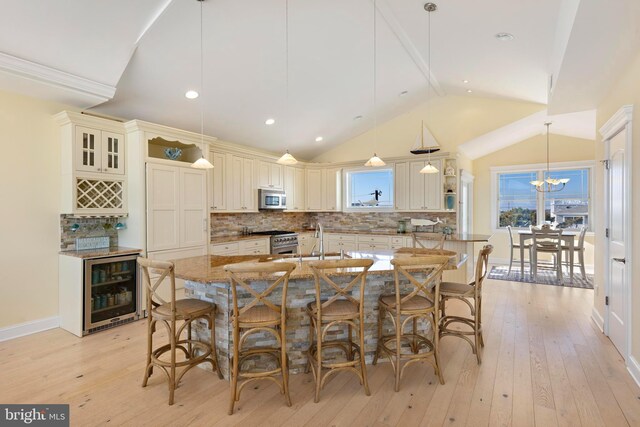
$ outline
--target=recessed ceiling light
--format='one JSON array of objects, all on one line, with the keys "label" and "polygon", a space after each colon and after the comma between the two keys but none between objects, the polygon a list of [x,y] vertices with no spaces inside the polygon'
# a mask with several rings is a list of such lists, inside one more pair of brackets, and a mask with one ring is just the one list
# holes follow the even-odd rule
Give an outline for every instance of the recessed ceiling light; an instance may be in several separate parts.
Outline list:
[{"label": "recessed ceiling light", "polygon": [[270,118],[266,120],[265,119],[265,124],[268,125],[273,125],[275,123],[275,119],[271,118]]},{"label": "recessed ceiling light", "polygon": [[409,93],[407,92],[409,91],[405,90],[401,92],[400,92],[399,96],[401,96],[401,97],[406,95]]},{"label": "recessed ceiling light", "polygon": [[354,120],[360,120],[364,117],[362,115],[358,115],[354,117]]},{"label": "recessed ceiling light", "polygon": [[465,84],[468,84],[469,82],[469,80],[465,80],[467,79],[463,80],[464,85]]},{"label": "recessed ceiling light", "polygon": [[316,143],[317,142],[321,142],[323,141],[323,137],[321,136],[319,136],[315,138]]},{"label": "recessed ceiling light", "polygon": [[467,93],[472,93],[473,92],[470,88],[469,90],[468,88]]},{"label": "recessed ceiling light", "polygon": [[197,91],[193,90],[189,90],[185,93],[185,97],[189,99],[194,99],[198,98],[199,94]]},{"label": "recessed ceiling light", "polygon": [[504,32],[500,32],[502,33],[498,33],[495,35],[496,39],[500,40],[501,41],[509,41],[514,39],[515,38],[513,34]]}]

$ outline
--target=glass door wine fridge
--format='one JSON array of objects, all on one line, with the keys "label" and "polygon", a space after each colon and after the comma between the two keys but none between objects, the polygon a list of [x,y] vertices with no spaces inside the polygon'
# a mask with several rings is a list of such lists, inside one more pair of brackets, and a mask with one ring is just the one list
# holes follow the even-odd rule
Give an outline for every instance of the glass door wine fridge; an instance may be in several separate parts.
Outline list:
[{"label": "glass door wine fridge", "polygon": [[139,274],[136,260],[137,255],[91,259],[84,260],[84,282],[85,286],[84,297],[84,335],[138,319],[140,303],[139,292]]}]

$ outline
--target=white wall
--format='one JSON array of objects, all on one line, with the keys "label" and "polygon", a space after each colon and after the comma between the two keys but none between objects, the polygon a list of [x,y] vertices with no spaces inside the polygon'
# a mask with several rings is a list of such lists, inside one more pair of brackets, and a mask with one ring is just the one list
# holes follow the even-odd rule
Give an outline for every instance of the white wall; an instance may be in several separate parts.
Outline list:
[{"label": "white wall", "polygon": [[57,126],[51,118],[53,114],[70,107],[0,91],[0,216],[1,232],[0,259],[2,275],[0,302],[0,328],[25,322],[58,315],[58,265],[59,233],[60,167],[60,145]]}]

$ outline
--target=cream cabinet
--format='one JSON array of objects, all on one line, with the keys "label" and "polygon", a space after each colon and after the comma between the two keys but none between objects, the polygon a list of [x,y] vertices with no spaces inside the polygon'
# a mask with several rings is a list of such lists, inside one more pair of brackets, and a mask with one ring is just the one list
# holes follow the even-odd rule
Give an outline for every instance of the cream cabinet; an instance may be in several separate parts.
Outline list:
[{"label": "cream cabinet", "polygon": [[395,210],[400,211],[406,211],[409,207],[409,194],[408,171],[409,167],[407,162],[400,163],[396,163],[394,173],[394,202]]},{"label": "cream cabinet", "polygon": [[270,242],[269,238],[258,238],[256,239],[242,240],[240,241],[211,244],[210,249],[212,255],[255,255],[270,254]]},{"label": "cream cabinet", "polygon": [[423,161],[413,162],[409,162],[408,196],[408,210],[427,211],[437,211],[442,210],[443,197],[442,178],[442,163],[439,159],[430,161],[439,171],[438,173],[428,174],[423,174],[419,172],[427,163]]},{"label": "cream cabinet", "polygon": [[223,153],[212,151],[210,151],[210,160],[214,167],[210,172],[212,181],[210,198],[211,202],[211,209],[214,210],[224,211],[227,207],[227,197],[228,193],[227,190],[228,182],[226,177],[227,171],[227,155]]},{"label": "cream cabinet", "polygon": [[115,133],[103,130],[80,126],[75,126],[75,167],[76,171],[85,172],[115,174],[118,175],[125,175],[125,143],[124,134]]},{"label": "cream cabinet", "polygon": [[314,233],[300,233],[298,236],[299,248],[299,252],[303,255],[308,255],[314,250],[318,250],[317,241],[315,237]]},{"label": "cream cabinet", "polygon": [[305,185],[305,170],[297,167],[285,166],[284,169],[284,189],[287,199],[287,211],[305,211],[305,196],[306,192]]},{"label": "cream cabinet", "polygon": [[327,169],[307,169],[306,177],[307,181],[306,189],[307,211],[341,211],[341,168],[329,168]]},{"label": "cream cabinet", "polygon": [[283,189],[283,166],[276,163],[258,160],[257,163],[257,187],[264,188]]},{"label": "cream cabinet", "polygon": [[325,236],[325,253],[338,253],[342,250],[343,251],[354,251],[358,249],[358,247],[356,235],[344,234],[329,234]]},{"label": "cream cabinet", "polygon": [[239,242],[230,242],[228,243],[211,244],[210,249],[211,254],[219,256],[224,255],[240,255],[239,248]]},{"label": "cream cabinet", "polygon": [[205,186],[206,175],[205,171],[195,169],[148,163],[147,168],[147,248],[149,252],[199,246],[206,246],[208,234],[207,218],[208,214]]},{"label": "cream cabinet", "polygon": [[229,172],[227,176],[229,180],[229,184],[226,188],[228,193],[227,205],[227,210],[233,211],[246,212],[257,211],[257,192],[254,182],[254,159],[231,155],[229,162]]}]

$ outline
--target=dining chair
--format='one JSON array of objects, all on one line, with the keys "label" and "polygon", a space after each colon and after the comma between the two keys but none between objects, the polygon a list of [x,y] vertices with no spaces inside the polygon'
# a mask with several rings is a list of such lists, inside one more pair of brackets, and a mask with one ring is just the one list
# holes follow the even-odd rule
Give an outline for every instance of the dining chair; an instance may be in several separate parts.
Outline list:
[{"label": "dining chair", "polygon": [[531,272],[534,278],[537,278],[538,260],[538,254],[543,253],[552,254],[554,261],[553,265],[557,273],[557,280],[560,284],[562,281],[562,254],[563,250],[562,243],[562,229],[542,229],[532,228],[532,243],[530,249],[530,256]]},{"label": "dining chair", "polygon": [[446,234],[434,233],[417,233],[413,232],[412,235],[413,248],[436,249],[443,249],[446,237]]},{"label": "dining chair", "polygon": [[[146,387],[154,367],[161,369],[166,375],[169,387],[169,406],[174,404],[174,392],[183,376],[193,367],[205,362],[211,363],[213,369],[217,371],[218,377],[223,378],[218,364],[215,341],[215,324],[216,304],[196,299],[176,299],[174,264],[171,262],[154,260],[138,257],[136,262],[141,266],[143,283],[146,293],[148,315],[147,320],[147,358],[142,387]],[[210,333],[209,343],[192,339],[192,324],[197,318],[206,320]],[[156,331],[158,322],[164,326],[169,336],[169,343],[154,348],[154,335]],[[170,300],[165,300],[160,295],[159,287],[167,283],[166,277],[170,286]],[[159,273],[159,276],[152,281],[149,270]],[[184,354],[184,360],[178,360],[177,355],[178,350]],[[187,338],[183,337],[186,328]]]},{"label": "dining chair", "polygon": [[[585,264],[584,261],[585,247],[584,243],[587,230],[587,226],[582,226],[579,233],[577,245],[574,240],[574,245],[573,249],[574,253],[574,260],[577,253],[578,257],[578,262],[580,267],[580,271],[583,278],[586,278]],[[570,261],[568,255],[570,247],[566,245],[563,245],[563,252],[565,252],[566,257],[565,257],[567,265]]]},{"label": "dining chair", "polygon": [[[477,359],[477,364],[481,363],[480,347],[484,347],[484,342],[482,322],[482,291],[483,283],[488,271],[488,259],[493,250],[493,246],[485,245],[479,252],[474,281],[470,283],[441,282],[439,289],[439,307],[440,315],[439,334],[440,338],[447,336],[453,336],[461,338],[469,343]],[[470,317],[446,314],[446,302],[455,298],[465,303],[470,308]]]},{"label": "dining chair", "polygon": [[[340,371],[350,371],[357,376],[364,387],[366,396],[370,395],[366,368],[365,355],[364,304],[366,279],[369,268],[374,264],[372,259],[346,259],[344,260],[329,260],[308,262],[313,273],[315,284],[315,300],[309,303],[306,310],[310,324],[310,345],[307,351],[307,363],[306,372],[312,371],[315,382],[315,393],[314,402],[319,402],[320,392],[328,378]],[[328,276],[328,273],[337,269],[346,269],[353,273],[357,273],[355,277]],[[344,357],[326,358],[322,351],[335,349],[344,353]],[[336,334],[336,327],[344,327],[348,330],[344,339]],[[358,343],[353,338],[354,328],[358,335]]]},{"label": "dining chair", "polygon": [[[507,228],[509,234],[510,244],[510,260],[509,264],[508,275],[511,273],[512,267],[514,260],[514,252],[519,251],[521,247],[520,243],[514,241],[513,233],[511,225],[509,225],[505,228]],[[529,251],[531,244],[525,243],[523,246],[526,251]],[[529,264],[531,265],[530,259]]]},{"label": "dining chair", "polygon": [[[232,299],[233,351],[230,374],[231,381],[229,415],[233,414],[235,402],[239,400],[241,392],[246,385],[258,380],[269,380],[277,384],[285,398],[287,406],[292,405],[289,390],[289,371],[286,344],[286,301],[289,276],[296,267],[295,263],[281,262],[249,262],[227,265],[223,268],[227,273],[231,283]],[[274,363],[273,369],[252,369],[250,363],[243,367],[244,362],[254,360],[257,356]],[[281,291],[280,297],[274,296],[280,300],[280,305],[274,304],[269,297]],[[262,344],[266,339],[264,335],[271,335],[275,340],[275,345],[268,343]],[[239,291],[247,295],[240,307]],[[248,343],[250,335],[259,338],[257,343]]]},{"label": "dining chair", "polygon": [[[393,259],[395,289],[393,294],[380,296],[378,302],[379,311],[378,324],[378,343],[373,362],[374,366],[380,356],[388,356],[395,375],[395,392],[399,391],[400,381],[407,367],[413,363],[425,361],[432,365],[441,384],[445,384],[439,361],[439,333],[438,300],[440,279],[443,271],[450,259],[448,256],[436,255],[427,256],[419,254],[415,256],[401,257]],[[391,321],[394,332],[384,335],[383,330],[383,323],[388,316]],[[418,323],[422,319],[429,327],[425,333],[418,332]],[[431,331],[432,338],[427,335]]]}]

